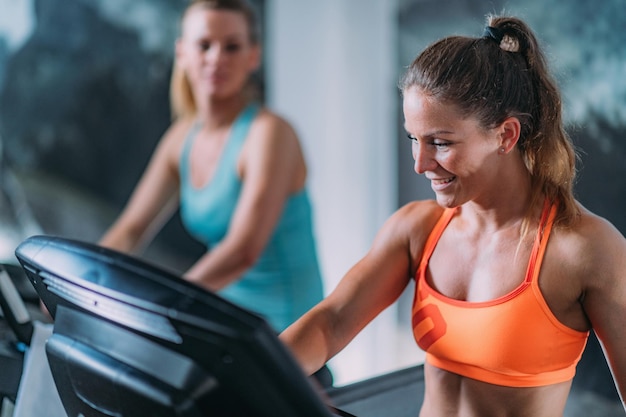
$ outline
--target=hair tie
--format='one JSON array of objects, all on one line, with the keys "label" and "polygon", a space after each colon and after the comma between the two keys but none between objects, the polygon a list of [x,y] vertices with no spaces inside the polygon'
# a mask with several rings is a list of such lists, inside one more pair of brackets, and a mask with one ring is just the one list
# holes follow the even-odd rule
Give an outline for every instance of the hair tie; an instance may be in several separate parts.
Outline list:
[{"label": "hair tie", "polygon": [[509,35],[504,33],[504,31],[498,28],[487,26],[484,31],[483,37],[492,39],[496,41],[501,49],[508,52],[519,52],[519,43],[517,39]]},{"label": "hair tie", "polygon": [[500,29],[494,27],[488,26],[486,26],[484,30],[483,37],[490,38],[494,40],[499,44],[502,41],[503,37],[503,31]]}]

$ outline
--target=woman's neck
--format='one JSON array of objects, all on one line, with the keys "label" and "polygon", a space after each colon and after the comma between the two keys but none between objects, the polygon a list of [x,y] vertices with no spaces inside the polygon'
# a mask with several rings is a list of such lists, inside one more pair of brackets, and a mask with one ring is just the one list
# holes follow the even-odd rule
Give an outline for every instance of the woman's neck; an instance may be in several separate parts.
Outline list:
[{"label": "woman's neck", "polygon": [[218,129],[225,126],[230,125],[237,116],[245,107],[248,103],[250,101],[241,96],[236,96],[227,99],[213,100],[206,102],[203,106],[199,106],[197,115],[199,120],[203,123],[206,128],[211,129]]}]

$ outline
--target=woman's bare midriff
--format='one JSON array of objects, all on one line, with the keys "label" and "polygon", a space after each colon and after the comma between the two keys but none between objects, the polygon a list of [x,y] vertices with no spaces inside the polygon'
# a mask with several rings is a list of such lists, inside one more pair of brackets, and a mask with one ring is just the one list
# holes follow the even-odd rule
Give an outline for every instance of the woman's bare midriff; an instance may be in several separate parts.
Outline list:
[{"label": "woman's bare midriff", "polygon": [[425,374],[426,387],[423,406],[419,417],[562,417],[565,405],[571,385],[571,381],[541,387],[519,388],[498,386],[468,378],[425,364],[424,368]]}]

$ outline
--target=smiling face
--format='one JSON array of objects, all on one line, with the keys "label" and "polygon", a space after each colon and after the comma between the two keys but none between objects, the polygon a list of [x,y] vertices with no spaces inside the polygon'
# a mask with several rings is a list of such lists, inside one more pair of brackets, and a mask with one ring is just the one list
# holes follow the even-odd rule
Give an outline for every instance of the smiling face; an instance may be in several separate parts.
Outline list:
[{"label": "smiling face", "polygon": [[414,169],[419,174],[424,174],[430,181],[438,202],[442,207],[455,207],[470,201],[488,198],[501,186],[498,179],[503,158],[498,157],[505,151],[509,151],[509,145],[502,142],[501,128],[484,129],[475,118],[462,116],[458,109],[453,105],[439,102],[416,87],[412,87],[404,92],[403,107],[406,130],[412,140],[412,152],[415,162]]},{"label": "smiling face", "polygon": [[183,69],[198,101],[226,99],[238,94],[242,91],[252,72],[258,68],[260,61],[260,47],[251,42],[249,30],[245,16],[237,11],[193,7],[187,11],[183,20],[181,37],[178,41],[176,47],[178,65]]}]

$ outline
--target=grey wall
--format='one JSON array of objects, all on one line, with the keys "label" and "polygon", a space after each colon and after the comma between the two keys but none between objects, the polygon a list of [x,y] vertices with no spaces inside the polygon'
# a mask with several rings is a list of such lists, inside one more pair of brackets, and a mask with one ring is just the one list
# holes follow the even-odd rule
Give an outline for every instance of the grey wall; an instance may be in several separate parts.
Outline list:
[{"label": "grey wall", "polygon": [[[309,167],[309,181],[315,212],[315,220],[319,253],[327,291],[332,290],[343,274],[367,252],[378,229],[395,208],[396,192],[396,105],[397,101],[396,54],[397,4],[395,0],[273,0],[268,2],[267,96],[269,104],[293,122],[303,142]],[[337,383],[344,383],[386,371],[415,357],[399,354],[398,349],[404,343],[398,343],[394,306],[378,318],[347,348],[332,361]]]}]

